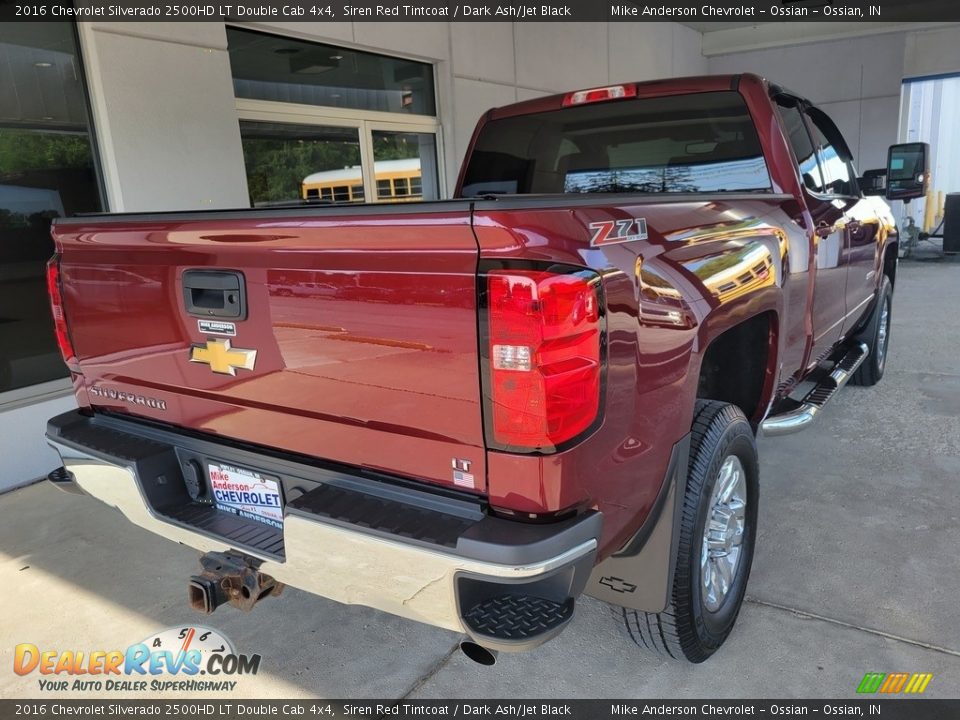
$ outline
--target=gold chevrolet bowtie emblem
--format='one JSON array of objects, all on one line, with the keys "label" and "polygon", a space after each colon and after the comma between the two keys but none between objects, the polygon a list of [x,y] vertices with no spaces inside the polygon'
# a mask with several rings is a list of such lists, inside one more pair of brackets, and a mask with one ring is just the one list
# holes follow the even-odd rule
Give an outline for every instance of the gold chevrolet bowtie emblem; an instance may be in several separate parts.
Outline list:
[{"label": "gold chevrolet bowtie emblem", "polygon": [[191,346],[190,361],[200,363],[208,364],[213,372],[235,376],[238,369],[254,370],[257,351],[237,348],[232,348],[229,339],[208,339],[205,345],[199,345],[195,344]]}]

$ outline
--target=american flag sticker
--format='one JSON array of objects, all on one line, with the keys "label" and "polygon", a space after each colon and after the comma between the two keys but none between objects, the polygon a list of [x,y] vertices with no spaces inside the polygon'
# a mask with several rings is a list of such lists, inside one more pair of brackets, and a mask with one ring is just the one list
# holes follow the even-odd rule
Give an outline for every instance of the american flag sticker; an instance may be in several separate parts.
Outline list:
[{"label": "american flag sticker", "polygon": [[475,488],[474,475],[457,470],[454,470],[453,475],[454,484],[461,487]]}]

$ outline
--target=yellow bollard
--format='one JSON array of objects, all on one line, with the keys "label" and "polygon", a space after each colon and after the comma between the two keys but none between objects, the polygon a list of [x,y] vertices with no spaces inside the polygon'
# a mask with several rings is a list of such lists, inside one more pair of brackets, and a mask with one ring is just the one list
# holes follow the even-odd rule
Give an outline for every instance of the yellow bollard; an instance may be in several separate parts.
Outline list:
[{"label": "yellow bollard", "polygon": [[923,219],[922,232],[929,233],[933,230],[934,224],[934,218],[936,210],[934,191],[928,191],[925,198],[924,221]]}]

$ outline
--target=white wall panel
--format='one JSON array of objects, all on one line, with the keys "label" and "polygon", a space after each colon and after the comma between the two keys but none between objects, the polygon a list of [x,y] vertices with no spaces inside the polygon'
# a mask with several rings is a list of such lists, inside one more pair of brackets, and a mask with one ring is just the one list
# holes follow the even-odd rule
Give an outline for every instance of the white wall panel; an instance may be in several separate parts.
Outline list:
[{"label": "white wall panel", "polygon": [[[80,25],[96,126],[102,154],[111,211],[139,211],[241,207],[248,203],[241,147],[223,25],[206,23],[209,46],[200,45],[195,23],[174,23],[167,42],[126,33],[139,27],[116,23],[106,30]],[[171,39],[188,36],[190,45]],[[177,35],[181,26],[188,28],[184,35]]]},{"label": "white wall panel", "polygon": [[[674,39],[672,29],[674,23],[637,23],[625,22],[610,25],[609,32],[610,68],[609,82],[614,83],[657,79],[673,75],[673,51]],[[702,61],[698,47],[695,55]],[[699,33],[695,33],[698,39],[699,45]]]},{"label": "white wall panel", "polygon": [[806,97],[830,114],[841,130],[852,150],[859,170],[881,167],[885,164],[887,147],[897,141],[900,90],[907,33],[896,33],[879,36],[860,37],[721,55],[709,58],[709,68],[712,73],[752,72],[761,75]]},{"label": "white wall panel", "polygon": [[926,31],[910,33],[907,38],[904,68],[904,76],[908,77],[952,73],[960,73],[960,27],[954,25],[941,30]]},{"label": "white wall panel", "polygon": [[0,412],[0,492],[27,483],[44,476],[61,464],[57,453],[48,446],[44,436],[47,420],[56,415],[75,408],[76,404],[71,394],[53,399]]},{"label": "white wall panel", "polygon": [[893,97],[870,98],[863,100],[861,107],[862,122],[860,130],[858,164],[859,171],[886,167],[888,146],[898,141],[900,99],[898,95]]},{"label": "white wall panel", "polygon": [[441,22],[358,22],[353,24],[354,42],[368,49],[383,53],[397,52],[417,57],[437,60],[448,59],[450,55],[449,24]]},{"label": "white wall panel", "polygon": [[607,83],[609,79],[608,58],[608,23],[577,23],[543,22],[518,24],[514,25],[516,56],[516,72],[517,82],[520,86],[557,92]]},{"label": "white wall panel", "polygon": [[461,77],[492,81],[512,85],[516,84],[516,73],[513,24],[496,22],[451,23],[451,44],[454,74]]},{"label": "white wall panel", "polygon": [[687,76],[704,74],[708,72],[708,64],[706,59],[702,54],[702,34],[690,28],[676,23],[665,23],[671,26],[671,31],[673,44],[671,56],[672,62],[671,76]]}]

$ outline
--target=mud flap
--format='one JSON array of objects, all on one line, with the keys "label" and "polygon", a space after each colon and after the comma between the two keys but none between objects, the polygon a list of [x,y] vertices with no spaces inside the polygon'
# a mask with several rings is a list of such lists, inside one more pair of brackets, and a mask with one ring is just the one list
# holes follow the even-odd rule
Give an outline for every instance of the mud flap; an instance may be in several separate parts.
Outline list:
[{"label": "mud flap", "polygon": [[666,607],[673,582],[679,538],[680,519],[685,495],[690,439],[689,433],[674,445],[663,484],[647,519],[638,531],[621,550],[604,560],[594,568],[585,588],[585,594],[612,604],[637,610],[655,613],[663,611]]}]

